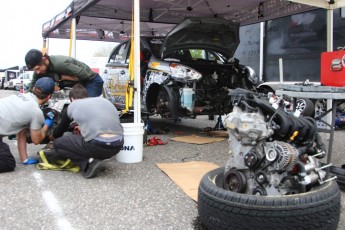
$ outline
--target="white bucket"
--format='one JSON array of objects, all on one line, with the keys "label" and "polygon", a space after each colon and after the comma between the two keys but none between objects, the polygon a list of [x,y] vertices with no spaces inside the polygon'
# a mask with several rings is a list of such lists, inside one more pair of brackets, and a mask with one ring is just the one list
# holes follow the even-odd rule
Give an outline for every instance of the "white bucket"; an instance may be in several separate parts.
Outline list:
[{"label": "white bucket", "polygon": [[134,163],[141,162],[143,158],[143,144],[144,124],[142,123],[122,123],[122,125],[124,129],[124,143],[123,147],[120,151],[116,156],[116,160],[119,162],[124,163]]}]

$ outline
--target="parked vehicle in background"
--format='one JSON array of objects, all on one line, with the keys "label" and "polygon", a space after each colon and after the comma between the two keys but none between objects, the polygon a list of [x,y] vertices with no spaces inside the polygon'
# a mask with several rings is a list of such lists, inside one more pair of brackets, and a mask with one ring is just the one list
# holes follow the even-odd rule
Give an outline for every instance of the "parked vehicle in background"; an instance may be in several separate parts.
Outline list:
[{"label": "parked vehicle in background", "polygon": [[11,83],[9,83],[9,81],[18,77],[20,73],[20,71],[18,70],[14,70],[10,69],[12,70],[6,70],[4,73],[4,77],[2,78],[1,87],[3,89],[9,89],[8,85],[9,86],[10,84],[10,88],[12,88]]},{"label": "parked vehicle in background", "polygon": [[8,81],[4,84],[4,89],[7,89],[18,90],[18,92],[21,88],[25,89],[25,90],[29,88],[29,84],[31,83],[33,75],[33,71],[27,71],[22,73],[16,78],[12,79]]},{"label": "parked vehicle in background", "polygon": [[[181,117],[195,117],[199,115],[222,115],[230,112],[231,108],[229,96],[229,91],[239,87],[255,91],[260,81],[252,68],[240,64],[239,60],[232,58],[239,43],[239,24],[221,18],[187,18],[175,27],[164,37],[153,36],[149,37],[141,37],[140,43],[141,55],[141,110],[149,115],[159,114],[164,118],[175,119]],[[116,105],[119,110],[125,108],[125,96],[129,79],[129,72],[130,40],[117,45],[111,53],[103,75],[105,83],[105,96]]]}]

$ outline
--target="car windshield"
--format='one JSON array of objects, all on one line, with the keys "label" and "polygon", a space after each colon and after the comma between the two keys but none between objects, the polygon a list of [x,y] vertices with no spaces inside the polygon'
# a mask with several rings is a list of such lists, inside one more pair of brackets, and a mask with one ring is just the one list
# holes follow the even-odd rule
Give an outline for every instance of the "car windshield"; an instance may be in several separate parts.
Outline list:
[{"label": "car windshield", "polygon": [[159,57],[159,53],[164,40],[164,37],[151,37],[147,38],[148,43],[150,47],[151,52],[157,57]]},{"label": "car windshield", "polygon": [[[213,61],[222,64],[226,63],[227,58],[223,55],[217,52],[211,50],[201,49],[184,49],[180,50],[176,50],[170,53],[166,54],[165,54],[163,59],[166,61],[176,61],[180,62],[197,61]],[[155,56],[159,57],[159,52],[160,54],[161,47],[165,38],[163,37],[148,37],[147,40],[150,47],[150,49]]]},{"label": "car windshield", "polygon": [[212,51],[201,49],[184,49],[182,50],[177,50],[172,52],[165,55],[164,60],[169,61],[173,60],[176,61],[186,62],[193,61],[212,61],[216,62],[220,64],[225,63],[226,58],[222,55],[219,53]]}]

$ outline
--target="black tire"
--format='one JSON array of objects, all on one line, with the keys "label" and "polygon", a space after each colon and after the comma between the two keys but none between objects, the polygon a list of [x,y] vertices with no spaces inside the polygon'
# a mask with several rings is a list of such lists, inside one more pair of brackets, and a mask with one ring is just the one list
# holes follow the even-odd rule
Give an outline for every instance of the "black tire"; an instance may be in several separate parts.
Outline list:
[{"label": "black tire", "polygon": [[260,230],[275,229],[279,230],[286,229],[322,229],[333,230],[337,229],[340,216],[340,211],[341,205],[340,201],[341,197],[340,190],[335,181],[329,182],[315,188],[307,193],[284,196],[258,196],[236,193],[222,189],[215,185],[218,176],[222,176],[224,172],[224,167],[210,171],[205,174],[200,183],[198,191],[198,210],[200,219],[204,227],[208,229],[251,229]]},{"label": "black tire", "polygon": [[296,110],[298,110],[302,113],[300,114],[304,116],[314,117],[315,113],[315,106],[313,102],[308,98],[297,98],[296,103]]}]

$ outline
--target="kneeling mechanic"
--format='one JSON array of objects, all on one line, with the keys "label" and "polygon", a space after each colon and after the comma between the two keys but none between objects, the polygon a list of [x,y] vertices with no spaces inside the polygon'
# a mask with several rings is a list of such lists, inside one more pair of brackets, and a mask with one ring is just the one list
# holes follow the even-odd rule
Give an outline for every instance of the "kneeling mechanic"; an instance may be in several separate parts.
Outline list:
[{"label": "kneeling mechanic", "polygon": [[8,145],[1,139],[6,136],[14,135],[16,134],[19,156],[24,165],[37,164],[38,160],[32,158],[28,158],[27,147],[27,135],[26,137],[27,128],[29,128],[32,141],[36,145],[46,138],[46,134],[49,128],[53,126],[54,120],[49,118],[44,119],[44,116],[40,106],[47,102],[51,97],[54,91],[55,83],[51,78],[45,77],[41,77],[34,85],[32,93],[21,94],[19,93],[14,94],[5,98],[0,98],[0,173],[14,171],[16,164],[15,159],[12,154]]},{"label": "kneeling mechanic", "polygon": [[43,150],[45,154],[50,161],[55,160],[69,159],[74,163],[79,166],[84,177],[88,179],[96,176],[99,169],[102,164],[103,160],[108,159],[116,155],[121,149],[124,143],[123,128],[120,122],[118,111],[112,103],[106,99],[99,97],[76,99],[88,93],[82,85],[78,84],[71,89],[69,96],[72,102],[67,109],[67,114],[70,119],[77,123],[80,134],[74,133],[66,133],[54,141],[54,149]]}]

